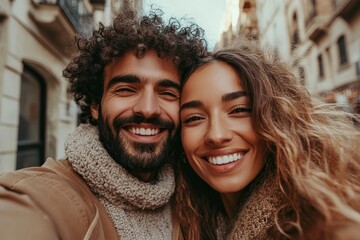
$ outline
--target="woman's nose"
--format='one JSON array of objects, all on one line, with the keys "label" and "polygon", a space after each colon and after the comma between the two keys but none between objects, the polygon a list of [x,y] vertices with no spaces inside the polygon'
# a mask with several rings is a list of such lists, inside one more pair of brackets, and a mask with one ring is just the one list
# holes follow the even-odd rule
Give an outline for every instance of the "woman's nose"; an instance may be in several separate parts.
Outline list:
[{"label": "woman's nose", "polygon": [[213,145],[222,145],[232,140],[233,134],[230,128],[228,128],[226,121],[219,116],[215,118],[214,117],[210,119],[210,124],[209,128],[205,137],[205,140],[208,144]]}]

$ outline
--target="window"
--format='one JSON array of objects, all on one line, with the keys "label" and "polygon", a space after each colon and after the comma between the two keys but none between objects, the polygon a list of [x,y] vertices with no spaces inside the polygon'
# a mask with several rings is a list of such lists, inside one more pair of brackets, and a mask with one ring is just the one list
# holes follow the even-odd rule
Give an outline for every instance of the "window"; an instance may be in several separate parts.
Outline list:
[{"label": "window", "polygon": [[348,58],[346,49],[346,45],[345,36],[343,35],[341,36],[340,36],[337,42],[339,53],[339,58],[340,62],[339,60],[340,65],[343,65],[347,63],[348,62]]},{"label": "window", "polygon": [[317,14],[317,4],[316,0],[311,0],[311,7],[310,14],[310,18],[314,18]]},{"label": "window", "polygon": [[324,76],[324,71],[323,62],[323,58],[322,54],[319,54],[317,58],[318,64],[318,70],[319,74],[318,75],[320,79],[321,81]]},{"label": "window", "polygon": [[28,167],[41,165],[44,161],[45,130],[45,108],[46,94],[45,83],[41,76],[33,70],[25,66],[21,81],[20,109],[18,137],[17,160],[17,169]]},{"label": "window", "polygon": [[299,34],[297,29],[295,29],[293,33],[293,38],[292,36],[293,40],[293,44],[296,45],[299,43]]},{"label": "window", "polygon": [[297,16],[296,11],[293,15],[292,22],[292,39],[291,50],[294,50],[297,44],[299,44],[300,40],[299,39],[298,24],[297,20]]},{"label": "window", "polygon": [[305,72],[303,67],[302,66],[298,68],[299,75],[300,81],[300,82],[304,87],[306,83],[305,78]]},{"label": "window", "polygon": [[247,1],[245,2],[243,7],[244,11],[247,11],[251,9],[252,8],[251,3],[250,1]]}]

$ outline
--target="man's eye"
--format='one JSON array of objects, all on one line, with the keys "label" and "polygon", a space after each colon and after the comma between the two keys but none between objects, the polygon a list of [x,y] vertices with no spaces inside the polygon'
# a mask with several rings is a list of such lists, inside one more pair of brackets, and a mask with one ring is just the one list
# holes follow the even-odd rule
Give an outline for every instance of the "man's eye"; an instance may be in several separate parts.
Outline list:
[{"label": "man's eye", "polygon": [[114,90],[114,92],[135,92],[135,90],[131,88],[123,87],[124,88],[119,88]]},{"label": "man's eye", "polygon": [[119,88],[115,88],[112,92],[114,92],[112,93],[120,97],[129,97],[135,95],[133,94],[137,94],[137,90],[133,88],[127,87],[117,87]]},{"label": "man's eye", "polygon": [[179,99],[179,94],[172,91],[162,91],[164,92],[160,92],[160,95],[164,96],[168,98],[175,99]]}]

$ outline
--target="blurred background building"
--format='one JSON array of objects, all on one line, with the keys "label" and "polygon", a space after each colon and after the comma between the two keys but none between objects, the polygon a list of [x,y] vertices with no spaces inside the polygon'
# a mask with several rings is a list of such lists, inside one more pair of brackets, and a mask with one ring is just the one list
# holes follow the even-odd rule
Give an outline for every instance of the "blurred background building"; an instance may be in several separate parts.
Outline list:
[{"label": "blurred background building", "polygon": [[78,109],[71,96],[66,93],[67,82],[62,76],[62,71],[69,62],[69,58],[73,53],[74,35],[88,36],[100,21],[108,24],[118,9],[124,5],[129,4],[141,11],[142,1],[111,0],[0,0],[0,153],[0,172],[9,171],[30,166],[36,166],[42,164],[46,157],[60,158],[64,156],[64,141],[66,137],[78,124]]},{"label": "blurred background building", "polygon": [[[67,83],[62,76],[62,71],[68,63],[73,51],[75,35],[88,36],[101,20],[105,25],[110,23],[117,10],[129,4],[141,13],[143,9],[143,0],[0,0],[0,172],[9,171],[23,167],[41,165],[46,157],[60,158],[64,156],[64,139],[78,124],[78,108],[66,91]],[[300,77],[301,83],[305,85],[312,95],[330,102],[335,102],[346,105],[348,111],[357,111],[355,105],[360,102],[360,0],[226,0],[226,18],[223,32],[214,49],[225,47],[238,40],[240,35],[245,35],[260,42],[262,46],[271,50],[278,57],[289,64]],[[174,4],[182,4],[174,0]]]},{"label": "blurred background building", "polygon": [[[262,0],[228,0],[227,19],[222,36],[214,49],[228,46],[238,39],[240,34],[248,35],[252,39],[258,40],[264,48],[271,49],[277,57],[288,63],[300,77],[301,82],[305,85],[311,94],[328,102],[343,104],[347,111],[358,112],[360,101],[360,0],[276,0],[272,1]],[[232,17],[237,14],[237,19]]]}]

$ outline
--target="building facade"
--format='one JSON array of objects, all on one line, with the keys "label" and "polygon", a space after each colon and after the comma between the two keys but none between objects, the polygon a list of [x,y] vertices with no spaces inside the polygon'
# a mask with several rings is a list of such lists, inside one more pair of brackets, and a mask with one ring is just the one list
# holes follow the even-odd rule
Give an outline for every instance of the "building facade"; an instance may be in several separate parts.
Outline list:
[{"label": "building facade", "polygon": [[335,102],[344,105],[348,111],[355,111],[355,103],[359,101],[360,91],[360,1],[356,0],[301,0],[291,1],[287,0],[286,5],[286,12],[292,55],[294,60],[292,62],[294,69],[298,69],[305,85],[309,89],[310,93],[323,99],[328,102]]},{"label": "building facade", "polygon": [[94,21],[90,2],[62,0],[1,0],[0,11],[0,131],[0,172],[9,171],[24,167],[41,165],[48,156],[59,158],[64,155],[63,144],[67,134],[77,126],[77,108],[71,97],[66,94],[67,83],[62,76],[62,71],[67,64],[72,51],[74,34],[88,35],[93,28]]},{"label": "building facade", "polygon": [[360,104],[360,1],[356,0],[278,0],[271,1],[263,0],[241,0],[239,5],[240,13],[237,31],[230,33],[229,28],[225,28],[222,39],[217,46],[225,46],[236,39],[239,34],[246,34],[247,21],[244,21],[244,15],[250,11],[245,11],[250,5],[255,11],[257,20],[253,20],[257,27],[258,39],[263,47],[274,51],[276,56],[288,63],[299,76],[302,82],[313,96],[329,102],[343,103],[346,110],[356,112],[356,104]]},{"label": "building facade", "polygon": [[[99,10],[106,3],[98,0],[96,9],[92,1],[48,0],[0,0],[0,7],[0,127],[0,172],[9,171],[30,166],[36,166],[42,164],[47,157],[60,158],[64,156],[64,141],[66,137],[77,125],[77,107],[67,92],[67,83],[62,76],[62,71],[69,62],[69,58],[73,52],[74,36],[78,34],[85,36],[90,34],[95,24],[94,12]],[[101,20],[102,15],[97,14],[97,20]]]},{"label": "building facade", "polygon": [[256,14],[256,0],[226,0],[226,6],[225,23],[223,27],[223,32],[219,40],[216,44],[214,50],[230,46],[235,42],[239,40],[238,38],[240,34],[256,40],[258,39],[258,20]]},{"label": "building facade", "polygon": [[[106,25],[110,24],[112,21],[115,15],[116,15],[120,8],[125,7],[129,7],[137,10],[138,13],[142,13],[143,11],[143,0],[102,0],[106,2],[105,11],[105,18],[103,23]],[[100,0],[96,0],[94,1],[98,1]]]},{"label": "building facade", "polygon": [[142,0],[4,0],[0,0],[0,155],[0,173],[26,167],[41,165],[47,157],[58,158],[64,157],[64,142],[69,133],[79,124],[78,117],[79,111],[71,96],[67,95],[67,82],[62,76],[62,72],[69,62],[70,57],[74,52],[74,35],[89,36],[94,28],[98,28],[98,22],[109,24],[119,8],[126,5],[134,8],[141,12],[142,6]]},{"label": "building facade", "polygon": [[71,96],[67,95],[67,82],[62,76],[62,72],[74,51],[74,35],[89,36],[93,29],[97,27],[99,22],[109,24],[116,13],[115,9],[127,5],[141,11],[143,1],[124,0],[0,0],[0,154],[0,173],[25,167],[41,165],[47,157],[58,158],[64,157],[64,142],[69,133],[78,125],[78,109]]}]

